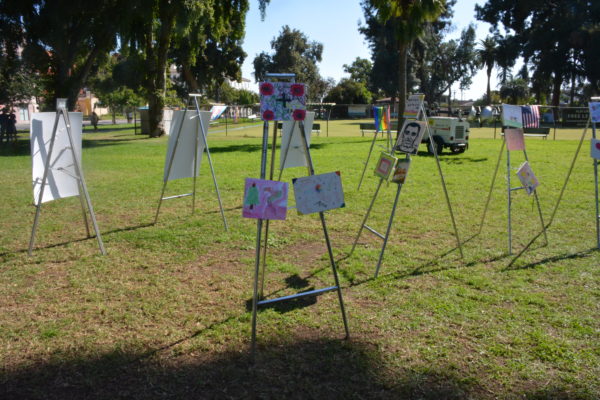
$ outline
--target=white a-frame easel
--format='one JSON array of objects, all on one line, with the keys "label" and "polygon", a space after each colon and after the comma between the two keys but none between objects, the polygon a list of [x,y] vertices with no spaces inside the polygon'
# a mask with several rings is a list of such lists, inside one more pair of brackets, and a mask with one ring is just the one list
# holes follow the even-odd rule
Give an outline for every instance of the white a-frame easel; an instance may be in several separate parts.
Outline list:
[{"label": "white a-frame easel", "polygon": [[[316,296],[329,291],[337,291],[339,304],[346,336],[349,337],[349,331],[340,282],[325,219],[324,212],[319,212],[322,228],[331,266],[334,282],[333,286],[298,293],[292,295],[268,299],[264,298],[263,293],[264,281],[266,266],[269,220],[257,219],[257,228],[255,262],[252,307],[251,353],[254,358],[256,347],[257,315],[258,307],[261,306],[307,296]],[[263,133],[261,158],[260,179],[267,179],[267,165],[269,137],[269,121],[265,120],[263,124]],[[305,156],[309,175],[315,174],[307,137],[307,131],[303,121],[299,121],[301,141]],[[273,140],[271,150],[271,165],[269,175],[271,181],[274,176],[276,145],[278,121],[274,121],[273,128]],[[295,82],[295,74],[281,73],[266,73],[266,79],[270,81]],[[294,122],[291,129],[291,134],[284,150],[282,149],[284,155],[281,166],[285,167],[290,147],[293,142],[296,122]],[[265,235],[264,240],[262,233],[264,221],[265,227]],[[259,291],[259,280],[263,281]],[[261,278],[261,257],[263,266]],[[289,101],[282,97],[281,102]]]},{"label": "white a-frame easel", "polygon": [[[367,225],[368,218],[376,200],[380,189],[386,179],[380,177],[380,179],[364,218],[362,222],[350,253],[353,253],[364,228],[365,228],[383,241],[382,245],[376,266],[374,276],[377,277],[382,263],[385,251],[389,238],[399,198],[404,182],[397,183],[398,187],[396,193],[385,234],[379,232],[373,228]],[[462,259],[463,257],[463,251],[452,207],[437,152],[437,146],[432,146],[435,159],[445,197],[452,223],[457,244]],[[415,116],[412,112],[404,115],[407,124],[412,119],[424,121],[428,137],[430,143],[434,143],[423,103],[424,99],[423,95],[417,95],[419,104]],[[406,154],[405,160],[410,164],[411,158],[410,154]],[[413,105],[417,98],[416,96],[411,96],[410,101]]]},{"label": "white a-frame easel", "polygon": [[[44,202],[64,197],[78,196],[80,200],[84,222],[86,228],[87,236],[91,238],[87,215],[88,211],[100,250],[103,255],[107,255],[105,250],[83,174],[81,163],[81,136],[78,137],[79,142],[75,142],[73,135],[71,119],[67,110],[67,99],[57,99],[57,108],[48,146],[46,146],[46,136],[44,132],[43,122],[38,120],[35,113],[32,120],[31,134],[34,182],[34,199],[36,210],[29,245],[28,254],[32,255],[42,204]],[[43,171],[40,179],[35,166],[43,162]],[[79,124],[81,124],[81,113],[73,113],[79,115]],[[60,143],[61,149],[55,149],[57,143]],[[37,115],[48,114],[52,113],[38,113]]]},{"label": "white a-frame easel", "polygon": [[[386,144],[387,146],[386,150],[391,153],[392,149],[391,121],[390,114],[390,105],[384,105],[383,114],[383,118],[387,117],[387,140]],[[378,125],[376,126],[373,138],[370,147],[363,169],[360,180],[358,185],[357,190],[360,190],[365,174],[369,164],[370,159],[377,137],[378,133],[380,133]],[[382,130],[381,135],[385,134]]]},{"label": "white a-frame easel", "polygon": [[[199,172],[202,153],[206,151],[208,161],[214,185],[225,230],[229,230],[225,215],[207,140],[207,134],[211,111],[200,111],[198,99],[201,95],[197,94],[190,94],[183,112],[175,113],[171,125],[171,129],[163,179],[163,185],[154,221],[156,225],[163,200],[192,196],[192,215],[195,211],[196,181]],[[164,197],[167,181],[191,176],[193,180],[192,192]]]},{"label": "white a-frame easel", "polygon": [[[487,198],[482,217],[478,231],[473,237],[478,235],[482,230],[489,206],[494,186],[497,176],[504,148],[506,147],[506,171],[507,193],[507,235],[508,255],[512,254],[512,192],[527,189],[523,186],[519,186],[513,187],[511,180],[512,169],[511,162],[511,151],[520,151],[510,149],[507,143],[507,134],[504,134],[499,154]],[[537,190],[534,190],[533,193],[542,229],[546,245],[548,242],[546,232],[547,227],[544,222],[538,195]],[[529,159],[525,148],[525,144],[523,140],[522,152],[524,156],[524,160],[529,163]],[[516,128],[521,134],[523,137],[523,132],[522,128]]]}]

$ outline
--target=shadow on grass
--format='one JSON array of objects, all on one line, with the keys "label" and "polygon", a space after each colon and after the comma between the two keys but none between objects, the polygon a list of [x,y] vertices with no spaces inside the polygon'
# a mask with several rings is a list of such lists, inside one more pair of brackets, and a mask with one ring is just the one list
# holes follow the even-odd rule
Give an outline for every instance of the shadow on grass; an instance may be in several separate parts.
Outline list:
[{"label": "shadow on grass", "polygon": [[[34,247],[33,251],[53,248],[65,246],[69,244],[77,243],[90,240],[96,240],[95,234],[93,234],[93,229],[90,225],[90,231],[93,235],[89,237],[85,237],[64,242],[52,244],[40,247]],[[125,232],[139,229],[149,227],[154,225],[152,222],[143,224],[127,227],[115,229],[108,231],[100,232],[103,237],[114,233]],[[28,252],[28,248],[19,250],[0,253],[0,258],[11,254],[15,254],[24,253]]]},{"label": "shadow on grass", "polygon": [[322,339],[318,340],[304,340],[289,344],[271,343],[259,343],[255,364],[250,363],[247,349],[213,354],[187,354],[168,358],[155,352],[150,355],[120,350],[88,358],[72,357],[56,354],[22,368],[6,369],[0,382],[4,399],[199,399],[235,398],[254,399],[296,398],[379,399],[465,399],[483,392],[473,381],[463,378],[449,367],[438,366],[398,372],[386,369],[384,359],[374,346],[362,342]]},{"label": "shadow on grass", "polygon": [[563,254],[545,258],[541,260],[519,266],[510,265],[503,269],[503,271],[510,271],[535,268],[535,267],[549,263],[565,260],[582,258],[589,257],[592,253],[600,251],[598,248],[594,247],[587,250],[582,251],[574,253],[567,254]]},{"label": "shadow on grass", "polygon": [[[209,141],[210,154],[220,153],[239,152],[244,152],[248,153],[262,151],[262,145],[258,143],[256,144],[229,145],[215,146],[211,145]],[[329,146],[325,143],[311,143],[310,146],[311,150],[315,149],[319,149]],[[281,152],[281,146],[277,144],[276,148]],[[269,153],[271,148],[271,145],[269,145]]]}]

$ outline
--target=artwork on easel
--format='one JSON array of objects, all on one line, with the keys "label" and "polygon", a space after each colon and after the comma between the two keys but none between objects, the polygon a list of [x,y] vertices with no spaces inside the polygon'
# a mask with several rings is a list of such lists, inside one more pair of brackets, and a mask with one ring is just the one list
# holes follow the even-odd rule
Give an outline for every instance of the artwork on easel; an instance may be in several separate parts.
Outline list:
[{"label": "artwork on easel", "polygon": [[534,193],[536,189],[539,185],[539,181],[533,172],[529,163],[526,161],[517,169],[517,175],[521,183],[525,189],[528,195],[530,195]]},{"label": "artwork on easel", "polygon": [[510,151],[524,151],[525,147],[523,131],[522,129],[518,129],[506,128],[504,134],[506,139],[507,149]]},{"label": "artwork on easel", "polygon": [[[42,203],[58,199],[79,195],[79,184],[72,151],[64,119],[59,117],[56,135],[43,195]],[[34,113],[31,120],[30,137],[32,160],[32,176],[34,205],[38,205],[39,195],[54,125],[57,113],[53,112],[44,112],[40,113]],[[81,166],[82,122],[82,113],[78,112],[68,112],[71,128],[71,132],[74,145],[74,151]]]},{"label": "artwork on easel", "polygon": [[589,105],[590,115],[592,123],[600,123],[600,102],[590,102]]},{"label": "artwork on easel", "polygon": [[384,152],[382,152],[376,166],[374,173],[377,176],[385,180],[389,179],[394,169],[395,164],[398,159]]},{"label": "artwork on easel", "polygon": [[[307,166],[306,156],[302,137],[303,133],[298,122],[294,121],[284,121],[282,125],[282,141],[280,155],[280,169]],[[310,147],[311,134],[315,113],[313,112],[307,112],[304,121],[304,126],[306,134],[307,145]]]},{"label": "artwork on easel", "polygon": [[403,115],[405,119],[417,119],[422,108],[425,96],[424,94],[416,94],[409,96],[406,102],[405,109]]},{"label": "artwork on easel", "polygon": [[286,220],[288,190],[288,183],[284,182],[250,178],[246,178],[243,205],[243,217],[248,218],[271,220]]},{"label": "artwork on easel", "polygon": [[394,169],[394,173],[393,173],[391,181],[398,184],[404,184],[406,180],[408,172],[410,165],[410,159],[400,159],[397,163]]},{"label": "artwork on easel", "polygon": [[328,210],[345,207],[344,195],[341,180],[340,171],[297,178],[292,179],[297,211],[301,214],[308,214],[327,211]]},{"label": "artwork on easel", "polygon": [[259,84],[260,102],[260,111],[262,120],[267,121],[290,121],[288,120],[300,121],[304,120],[306,113],[306,90],[305,85],[301,83],[281,82],[263,82]]},{"label": "artwork on easel", "polygon": [[504,104],[502,104],[502,125],[507,127],[518,128],[523,128],[522,110],[520,106]]},{"label": "artwork on easel", "polygon": [[425,121],[406,120],[398,137],[394,150],[405,153],[416,155],[418,152],[418,148],[420,144],[427,127]]},{"label": "artwork on easel", "polygon": [[[197,114],[190,111],[174,111],[171,125],[163,175],[164,181],[198,176],[203,153],[205,148],[203,139],[198,135],[202,135]],[[211,111],[200,111],[201,121],[207,135],[211,115]],[[196,171],[194,171],[194,157],[196,157]],[[169,164],[174,156],[171,166],[169,173]]]},{"label": "artwork on easel", "polygon": [[597,160],[600,160],[600,139],[592,139],[591,142],[591,157]]},{"label": "artwork on easel", "polygon": [[376,132],[383,132],[387,131],[390,127],[390,111],[389,107],[380,107],[374,106],[373,109],[374,119],[374,123]]}]

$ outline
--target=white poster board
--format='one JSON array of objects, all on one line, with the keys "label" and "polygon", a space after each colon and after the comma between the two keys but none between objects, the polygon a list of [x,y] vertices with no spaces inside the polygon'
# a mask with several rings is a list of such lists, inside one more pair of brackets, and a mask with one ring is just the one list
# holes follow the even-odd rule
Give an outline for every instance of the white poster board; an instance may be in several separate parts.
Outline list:
[{"label": "white poster board", "polygon": [[[307,166],[304,145],[302,138],[302,134],[299,121],[283,121],[282,130],[282,142],[280,156],[280,169],[296,167]],[[315,112],[307,112],[305,118],[304,123],[306,134],[307,143],[310,147],[310,141]],[[286,156],[286,150],[288,147],[289,143],[289,149]],[[292,128],[294,125],[294,130],[292,134]],[[284,157],[285,159],[285,166],[284,163]]]},{"label": "white poster board", "polygon": [[[196,154],[197,160],[195,176],[198,176],[200,168],[201,160],[204,149],[204,142],[200,128],[199,121],[196,111],[174,111],[170,129],[168,145],[164,169],[163,179],[170,180],[193,177],[194,175],[194,155]],[[211,115],[211,111],[200,111],[203,126],[207,135]],[[178,137],[179,141],[168,178],[167,177],[169,166]],[[185,112],[185,122],[181,123]],[[182,126],[179,135],[176,134]],[[196,148],[196,136],[198,141]]]},{"label": "white poster board", "polygon": [[293,179],[294,190],[296,205],[299,214],[308,214],[325,211],[337,208],[345,207],[344,195],[341,180],[340,171],[335,172],[309,176]]},{"label": "white poster board", "polygon": [[[43,196],[42,203],[62,198],[80,195],[75,165],[64,118],[60,116]],[[39,195],[54,125],[57,116],[55,112],[33,113],[30,125],[30,137],[32,160],[32,179],[34,204],[38,205]],[[70,112],[71,131],[74,144],[74,151],[81,166],[82,122],[82,112]]]},{"label": "white poster board", "polygon": [[424,94],[416,94],[409,96],[406,102],[405,106],[404,115],[403,113],[405,119],[418,119],[419,113],[421,111],[425,96]]}]

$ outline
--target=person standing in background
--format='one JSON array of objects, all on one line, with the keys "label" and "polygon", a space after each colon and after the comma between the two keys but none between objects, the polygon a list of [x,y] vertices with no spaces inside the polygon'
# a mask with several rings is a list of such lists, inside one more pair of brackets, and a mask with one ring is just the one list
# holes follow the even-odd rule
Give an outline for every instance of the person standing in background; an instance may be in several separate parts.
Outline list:
[{"label": "person standing in background", "polygon": [[7,131],[6,136],[7,134],[7,142],[11,140],[12,138],[12,141],[16,141],[17,137],[16,120],[16,115],[14,109],[9,111],[11,112],[8,114]]},{"label": "person standing in background", "polygon": [[8,142],[8,137],[7,133],[8,125],[8,111],[5,107],[0,115],[0,144],[2,143],[5,137],[6,137],[6,141]]}]

